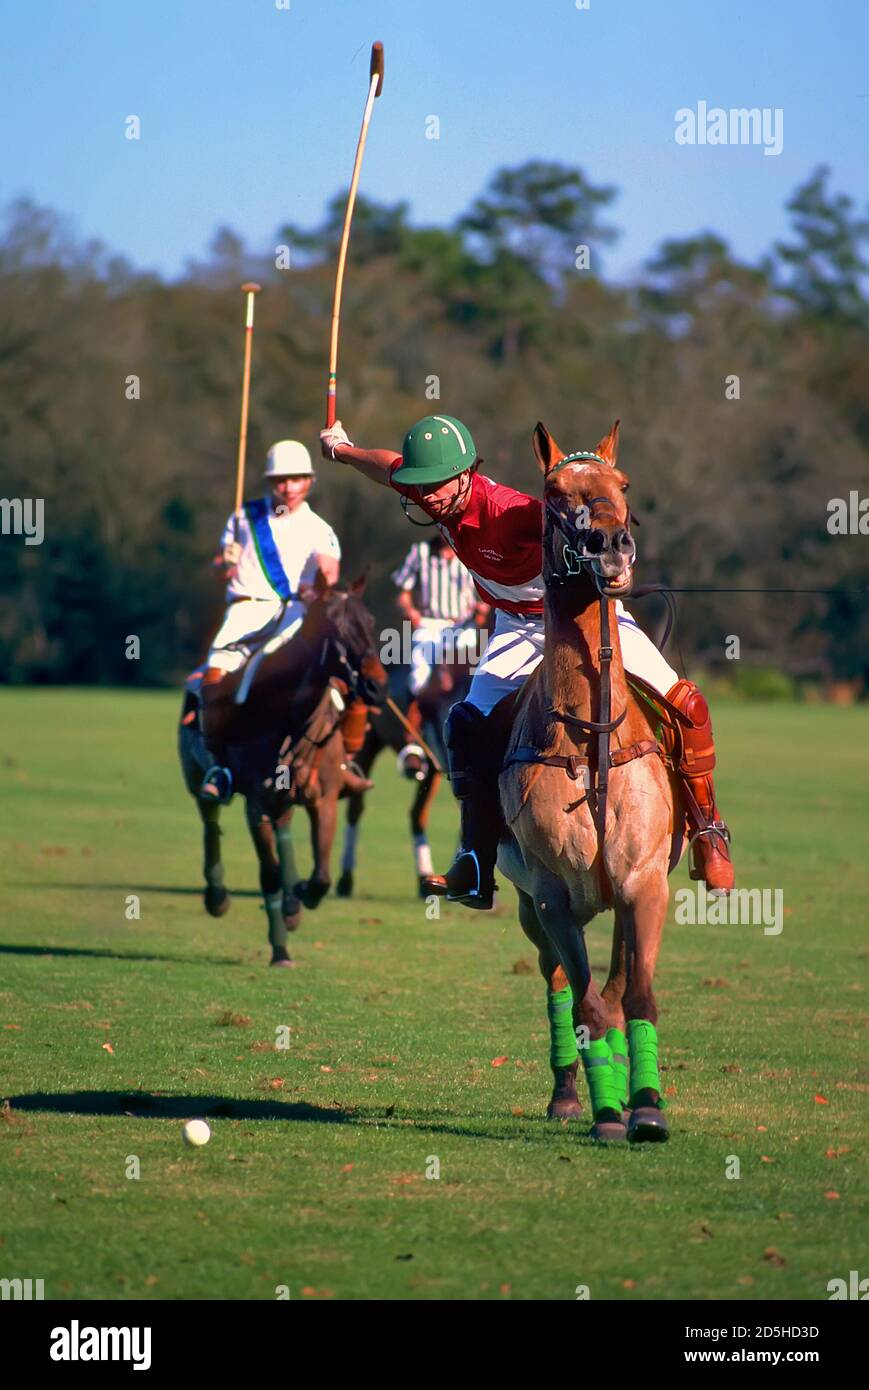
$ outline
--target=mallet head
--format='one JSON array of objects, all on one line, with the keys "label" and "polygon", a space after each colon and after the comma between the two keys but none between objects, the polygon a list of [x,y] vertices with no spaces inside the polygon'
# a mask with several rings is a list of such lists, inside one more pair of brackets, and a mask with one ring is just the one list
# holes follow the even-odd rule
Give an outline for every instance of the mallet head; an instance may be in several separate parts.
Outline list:
[{"label": "mallet head", "polygon": [[378,77],[378,84],[375,93],[375,97],[379,97],[382,91],[384,75],[384,53],[382,41],[373,43],[371,54],[370,73],[370,81],[376,74]]}]

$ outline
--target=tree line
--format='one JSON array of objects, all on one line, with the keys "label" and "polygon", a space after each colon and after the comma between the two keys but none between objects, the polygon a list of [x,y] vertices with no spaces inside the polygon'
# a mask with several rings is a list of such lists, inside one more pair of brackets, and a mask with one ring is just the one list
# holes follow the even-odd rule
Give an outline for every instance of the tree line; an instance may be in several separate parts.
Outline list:
[{"label": "tree line", "polygon": [[[787,206],[788,233],[754,264],[746,264],[711,230],[662,243],[632,284],[613,284],[604,273],[617,189],[593,185],[579,169],[536,160],[500,172],[449,228],[413,226],[406,204],[357,203],[342,318],[339,413],[356,443],[399,448],[405,431],[418,416],[438,409],[464,419],[492,476],[532,492],[541,486],[529,446],[533,424],[542,418],[565,449],[591,448],[618,415],[622,418],[622,466],[630,475],[640,557],[638,580],[713,591],[679,596],[678,642],[690,667],[708,667],[748,689],[758,670],[827,688],[847,682],[856,693],[869,685],[869,538],[859,533],[860,501],[869,498],[869,299],[866,292],[868,221],[821,167],[796,189]],[[12,533],[0,534],[0,681],[171,684],[201,659],[220,616],[222,596],[210,563],[232,499],[240,390],[244,279],[259,280],[248,455],[249,496],[271,442],[297,436],[316,454],[322,412],[334,262],[344,202],[340,194],[316,228],[280,227],[273,247],[254,252],[230,228],[219,228],[206,255],[171,281],[137,269],[99,244],[77,242],[59,215],[23,199],[7,208],[0,237],[0,497],[44,499],[44,539],[37,546]],[[384,628],[397,619],[390,576],[417,535],[384,496],[347,468],[321,461],[313,504],[339,532],[347,577],[369,570],[369,600]],[[657,599],[634,610],[654,634],[662,616]],[[836,498],[859,524],[829,529]],[[139,659],[128,660],[130,635],[138,636]],[[728,640],[736,636],[740,661],[728,660]]]}]

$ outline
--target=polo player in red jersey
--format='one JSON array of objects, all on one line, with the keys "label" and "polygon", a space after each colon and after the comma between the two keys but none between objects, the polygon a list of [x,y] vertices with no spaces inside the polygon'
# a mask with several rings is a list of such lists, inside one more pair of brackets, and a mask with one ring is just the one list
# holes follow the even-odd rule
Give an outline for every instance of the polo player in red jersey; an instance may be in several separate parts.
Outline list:
[{"label": "polo player in red jersey", "polygon": [[[461,846],[447,875],[429,878],[430,891],[476,909],[493,907],[495,862],[501,826],[497,789],[486,774],[487,719],[499,701],[519,688],[544,657],[544,589],[542,575],[543,501],[498,483],[479,471],[482,464],[469,431],[459,420],[443,414],[419,420],[406,435],[402,451],[361,449],[352,444],[340,422],[320,434],[323,455],[352,466],[369,479],[399,492],[406,515],[413,504],[438,526],[472,576],[482,600],[497,610],[494,631],[473,678],[467,698],[451,707],[445,729],[452,786],[461,810]],[[729,832],[716,806],[712,772],[716,762],[708,704],[694,683],[678,676],[618,600],[616,610],[625,671],[646,681],[686,718],[682,721],[683,753],[677,769],[684,788],[683,800],[691,831],[693,877],[703,879],[712,894],[727,894],[734,885]]]}]

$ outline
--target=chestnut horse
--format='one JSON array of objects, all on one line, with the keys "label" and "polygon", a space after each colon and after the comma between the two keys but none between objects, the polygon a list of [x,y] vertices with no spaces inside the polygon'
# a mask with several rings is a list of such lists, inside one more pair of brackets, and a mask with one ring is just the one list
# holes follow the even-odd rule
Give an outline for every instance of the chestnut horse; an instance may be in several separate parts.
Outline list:
[{"label": "chestnut horse", "polygon": [[[559,1043],[576,1057],[571,1031],[577,1035],[592,1102],[594,1137],[603,1141],[666,1139],[667,1133],[658,1067],[654,975],[668,904],[668,874],[677,859],[682,816],[674,777],[655,735],[660,722],[654,709],[626,683],[613,601],[630,593],[635,554],[625,474],[617,469],[618,422],[592,453],[565,455],[542,424],[536,426],[533,445],[544,479],[543,576],[546,588],[544,657],[516,698],[512,727],[499,785],[506,827],[498,853],[498,868],[517,886],[520,924],[536,948],[548,989],[554,1053]],[[584,928],[593,917],[611,907],[615,914],[611,963],[605,987],[599,993],[589,967]],[[558,1095],[558,1071],[550,1116],[578,1114],[576,1095]]]},{"label": "chestnut horse", "polygon": [[[235,707],[227,749],[235,786],[244,797],[247,822],[259,861],[260,883],[269,926],[272,965],[291,965],[286,933],[299,927],[302,906],[315,909],[330,888],[330,859],[337,823],[337,802],[343,791],[345,751],[341,723],[345,700],[360,700],[370,707],[379,706],[386,694],[386,675],[375,649],[373,617],[361,601],[364,580],[348,588],[330,586],[318,575],[314,597],[297,632],[289,642],[262,657],[245,703]],[[211,916],[223,916],[230,904],[220,853],[220,806],[197,797],[209,761],[199,724],[199,696],[193,677],[186,686],[179,733],[179,753],[186,786],[196,801],[203,827],[205,892],[204,905]],[[297,881],[290,822],[294,808],[303,804],[309,816],[314,867],[308,880]]]}]

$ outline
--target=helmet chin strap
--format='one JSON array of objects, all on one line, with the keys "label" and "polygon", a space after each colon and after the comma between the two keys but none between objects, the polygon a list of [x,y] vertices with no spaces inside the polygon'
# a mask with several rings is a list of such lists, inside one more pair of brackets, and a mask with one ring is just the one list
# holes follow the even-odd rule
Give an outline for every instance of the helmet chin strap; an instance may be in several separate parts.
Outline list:
[{"label": "helmet chin strap", "polygon": [[[470,493],[473,476],[479,464],[475,462],[472,466],[460,473],[461,486],[450,501],[433,514],[426,511],[419,502],[405,494],[401,494],[400,503],[406,517],[413,525],[422,527],[441,523],[462,512]],[[421,521],[412,516],[409,508],[414,505],[424,512],[425,520]]]}]

